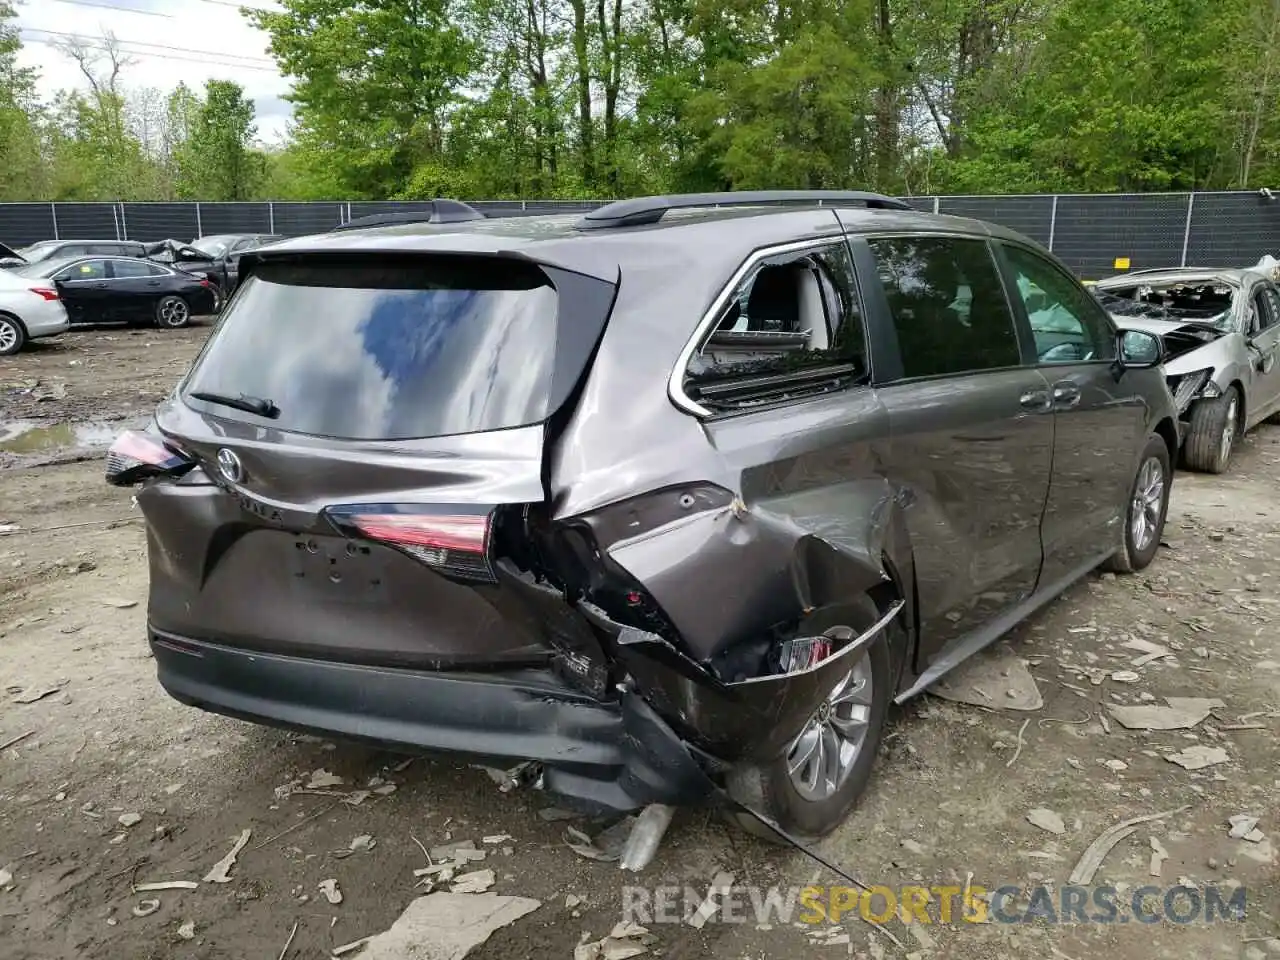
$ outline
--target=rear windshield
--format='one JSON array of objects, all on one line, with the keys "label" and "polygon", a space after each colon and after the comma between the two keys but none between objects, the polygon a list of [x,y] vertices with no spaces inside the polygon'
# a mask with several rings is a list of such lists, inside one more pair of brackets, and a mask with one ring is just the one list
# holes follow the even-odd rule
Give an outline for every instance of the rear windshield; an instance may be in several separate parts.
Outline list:
[{"label": "rear windshield", "polygon": [[[348,439],[412,439],[501,429],[541,422],[568,392],[563,375],[576,380],[587,360],[580,342],[557,348],[566,335],[557,318],[558,296],[546,272],[522,260],[438,256],[407,261],[259,263],[237,293],[184,384],[185,403],[218,417],[244,420],[297,433]],[[269,401],[278,413],[273,419],[191,397],[192,392]],[[585,334],[589,353],[605,319],[597,315],[592,330],[569,331],[578,342]]]}]

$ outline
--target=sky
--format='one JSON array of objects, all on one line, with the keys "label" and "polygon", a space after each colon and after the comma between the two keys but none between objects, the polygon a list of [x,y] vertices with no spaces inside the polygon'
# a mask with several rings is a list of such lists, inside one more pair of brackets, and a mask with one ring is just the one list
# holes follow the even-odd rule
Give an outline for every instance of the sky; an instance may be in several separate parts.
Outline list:
[{"label": "sky", "polygon": [[[258,139],[268,145],[283,139],[292,108],[282,98],[290,87],[267,53],[268,36],[248,24],[234,0],[17,0],[17,12],[23,45],[19,62],[40,70],[39,93],[49,100],[58,89],[88,87],[76,64],[48,44],[72,33],[94,44],[109,30],[134,62],[121,73],[127,88],[153,87],[167,94],[181,81],[200,91],[208,79],[232,80],[240,84],[256,105]],[[276,5],[270,0],[243,0],[244,5],[270,9]]]}]

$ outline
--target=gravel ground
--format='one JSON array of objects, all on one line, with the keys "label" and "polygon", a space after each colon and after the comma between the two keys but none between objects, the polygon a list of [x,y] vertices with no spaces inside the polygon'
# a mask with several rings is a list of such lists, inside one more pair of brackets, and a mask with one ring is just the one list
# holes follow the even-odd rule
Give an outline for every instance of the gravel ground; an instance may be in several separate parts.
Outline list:
[{"label": "gravel ground", "polygon": [[[505,794],[466,761],[415,759],[248,725],[182,707],[161,692],[143,637],[147,586],[144,533],[128,494],[101,482],[100,443],[170,390],[208,332],[197,327],[180,332],[79,331],[0,362],[0,532],[0,575],[0,744],[30,734],[0,751],[0,950],[6,958],[280,958],[327,958],[332,948],[388,928],[417,894],[413,870],[427,863],[421,848],[469,839],[488,852],[473,868],[495,870],[494,891],[541,900],[539,909],[495,933],[472,958],[570,958],[584,934],[599,940],[622,918],[624,885],[687,887],[698,897],[721,869],[735,876],[734,916],[696,928],[676,923],[650,923],[649,955],[670,958],[876,957],[1161,958],[1280,956],[1280,797],[1280,604],[1273,565],[1280,556],[1279,428],[1263,427],[1246,442],[1227,477],[1178,476],[1165,548],[1144,575],[1089,577],[982,658],[1023,658],[1039,684],[1045,706],[1031,713],[962,705],[925,695],[895,712],[873,784],[854,816],[819,851],[871,885],[1017,886],[1025,899],[1040,885],[1056,897],[1093,838],[1127,818],[1178,809],[1165,819],[1140,824],[1106,856],[1093,882],[1119,890],[1117,922],[966,922],[869,925],[853,910],[835,927],[751,915],[750,902],[768,889],[841,882],[800,853],[773,848],[735,832],[704,811],[681,811],[652,867],[638,877],[578,856],[564,844],[565,825],[539,815],[555,801],[531,790]],[[1247,915],[1242,921],[1129,923],[1131,892],[1147,885],[1246,890]],[[1194,729],[1142,732],[1103,722],[1106,704],[1161,702],[1167,695],[1219,698],[1223,704]],[[197,889],[134,894],[131,883],[202,879],[245,829],[251,834],[226,884],[200,883]],[[1195,771],[1165,759],[1188,746],[1222,748],[1226,761]],[[1166,646],[1171,655],[1134,667],[1134,638]],[[1230,838],[1230,816],[1259,817],[1253,840]],[[1063,821],[1058,834],[1027,821],[1031,809],[1049,810]],[[298,793],[321,767],[343,784]],[[317,887],[336,879],[344,900],[332,906]],[[359,788],[371,792],[357,805],[334,795]],[[1156,845],[1168,855],[1153,878],[1150,859]],[[350,851],[358,836],[371,836],[373,848]],[[141,918],[134,911],[151,898],[160,906]]]}]

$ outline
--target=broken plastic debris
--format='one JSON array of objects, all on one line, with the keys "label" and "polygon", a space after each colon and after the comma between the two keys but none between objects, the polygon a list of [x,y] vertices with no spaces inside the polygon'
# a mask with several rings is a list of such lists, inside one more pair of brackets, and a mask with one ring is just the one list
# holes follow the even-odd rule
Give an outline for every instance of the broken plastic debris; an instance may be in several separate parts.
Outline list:
[{"label": "broken plastic debris", "polygon": [[1135,683],[1141,681],[1141,676],[1137,673],[1133,671],[1123,670],[1115,671],[1110,675],[1113,681],[1129,683]]},{"label": "broken plastic debris", "polygon": [[1026,814],[1026,818],[1031,824],[1055,835],[1063,835],[1065,831],[1065,825],[1063,819],[1052,811],[1042,808],[1036,808],[1031,810]]},{"label": "broken plastic debris", "polygon": [[318,768],[311,775],[306,785],[306,789],[321,789],[341,785],[345,783],[344,778],[331,773],[323,768]]},{"label": "broken plastic debris", "polygon": [[156,912],[161,906],[159,899],[144,899],[132,908],[132,914],[136,917],[146,917]]},{"label": "broken plastic debris", "polygon": [[391,927],[382,933],[339,947],[331,952],[337,957],[364,946],[359,960],[406,960],[410,957],[420,957],[432,960],[461,960],[472,950],[484,943],[494,931],[510,924],[537,909],[541,902],[527,898],[503,896],[491,893],[479,894],[434,893],[414,899]]},{"label": "broken plastic debris", "polygon": [[129,599],[115,598],[103,598],[101,602],[105,605],[118,609],[128,609],[137,606],[138,601]]},{"label": "broken plastic debris", "polygon": [[502,834],[481,837],[484,844],[495,845],[514,839],[511,835]]},{"label": "broken plastic debris", "polygon": [[1138,824],[1164,819],[1188,809],[1190,804],[1178,808],[1159,813],[1132,818],[1114,825],[1106,830],[1095,839],[1085,851],[1070,874],[1068,882],[1074,885],[1089,884],[1106,856],[1115,845],[1135,831]]},{"label": "broken plastic debris", "polygon": [[1207,718],[1213,709],[1224,707],[1223,701],[1216,698],[1166,697],[1167,706],[1151,705],[1107,705],[1112,716],[1120,725],[1130,729],[1165,730],[1193,728]]},{"label": "broken plastic debris", "polygon": [[491,869],[485,869],[455,876],[450,890],[454,893],[480,894],[488,890],[496,880],[495,872]]},{"label": "broken plastic debris", "polygon": [[1151,850],[1151,854],[1149,866],[1149,874],[1154,877],[1160,877],[1163,863],[1169,856],[1167,852],[1160,842],[1155,836],[1149,838]]},{"label": "broken plastic debris", "polygon": [[611,862],[619,860],[624,846],[637,820],[636,816],[628,816],[615,823],[592,838],[582,831],[572,827],[566,827],[566,843],[575,853],[585,858],[603,862]]},{"label": "broken plastic debris", "polygon": [[349,852],[355,852],[372,850],[376,845],[376,840],[370,835],[360,835],[353,838],[349,845]]},{"label": "broken plastic debris", "polygon": [[459,863],[482,860],[486,857],[486,852],[477,848],[473,839],[469,839],[431,847],[428,855],[431,861],[443,861],[452,860]]},{"label": "broken plastic debris", "polygon": [[4,868],[0,868],[0,888],[8,886],[12,882],[13,878],[12,872]]},{"label": "broken plastic debris", "polygon": [[620,869],[636,872],[641,871],[651,863],[670,824],[675,811],[671,805],[653,803],[646,806],[637,819],[628,836],[620,856]]},{"label": "broken plastic debris", "polygon": [[12,702],[19,704],[29,704],[61,691],[66,684],[64,681],[50,686],[37,686],[24,689],[12,698]]},{"label": "broken plastic debris", "polygon": [[1039,689],[1024,660],[1011,653],[998,656],[987,655],[970,659],[929,688],[929,692],[943,699],[1001,710],[1034,711],[1043,708],[1044,702]]},{"label": "broken plastic debris", "polygon": [[178,927],[177,933],[180,938],[184,940],[189,940],[194,939],[195,933],[195,922],[190,920],[185,922]]},{"label": "broken plastic debris", "polygon": [[1231,758],[1224,748],[1196,744],[1185,748],[1178,753],[1165,755],[1165,759],[1178,765],[1188,770],[1197,770],[1210,766],[1226,762]]},{"label": "broken plastic debris", "polygon": [[123,814],[118,817],[118,823],[124,827],[131,827],[141,822],[142,818],[139,814],[132,812]]},{"label": "broken plastic debris", "polygon": [[145,892],[159,892],[173,890],[193,890],[198,889],[199,885],[196,881],[174,880],[138,884],[133,887],[134,892],[140,893]]},{"label": "broken plastic debris", "polygon": [[330,878],[320,882],[317,887],[325,897],[328,902],[333,905],[341,904],[343,900],[343,896],[340,890],[336,879]]},{"label": "broken plastic debris", "polygon": [[1265,834],[1257,828],[1259,817],[1246,814],[1238,814],[1229,818],[1230,826],[1229,837],[1236,839],[1242,839],[1254,843],[1259,843],[1265,838]]},{"label": "broken plastic debris", "polygon": [[204,882],[227,883],[231,881],[230,870],[235,863],[238,855],[247,843],[251,835],[250,829],[245,829],[241,833],[229,853],[216,863],[204,878]]}]

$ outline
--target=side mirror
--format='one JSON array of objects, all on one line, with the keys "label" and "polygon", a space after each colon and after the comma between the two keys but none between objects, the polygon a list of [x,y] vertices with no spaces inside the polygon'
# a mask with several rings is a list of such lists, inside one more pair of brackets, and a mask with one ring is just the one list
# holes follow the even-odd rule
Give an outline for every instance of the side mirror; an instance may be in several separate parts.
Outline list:
[{"label": "side mirror", "polygon": [[1118,358],[1122,367],[1128,369],[1142,369],[1155,367],[1161,363],[1165,354],[1164,342],[1158,335],[1145,331],[1125,330],[1118,333]]}]

